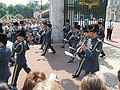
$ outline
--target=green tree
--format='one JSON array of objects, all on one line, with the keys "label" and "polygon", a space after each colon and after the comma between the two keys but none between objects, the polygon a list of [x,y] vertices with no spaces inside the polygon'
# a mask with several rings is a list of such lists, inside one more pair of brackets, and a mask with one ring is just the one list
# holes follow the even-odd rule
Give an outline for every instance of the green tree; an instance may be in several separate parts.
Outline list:
[{"label": "green tree", "polygon": [[42,10],[45,10],[49,8],[49,3],[42,5]]},{"label": "green tree", "polygon": [[5,4],[1,3],[0,4],[0,18],[7,14],[7,6]]},{"label": "green tree", "polygon": [[25,10],[25,18],[32,18],[33,16],[33,14],[35,6],[33,3],[28,3],[30,4],[27,4],[24,10]]},{"label": "green tree", "polygon": [[[16,4],[18,5],[13,6],[12,4],[7,7],[5,4],[1,3],[0,4],[0,18],[4,16],[4,18],[6,14],[7,16],[7,11],[9,15],[10,13],[12,16],[9,17],[13,18],[13,15],[16,16],[14,15],[20,14],[25,18],[33,18],[33,13],[36,5],[34,3],[30,3],[26,5]],[[49,8],[49,3],[42,5],[42,10],[45,10]],[[41,7],[40,4],[39,7]]]},{"label": "green tree", "polygon": [[23,19],[24,18],[21,14],[17,14],[14,16],[18,19]]},{"label": "green tree", "polygon": [[9,14],[13,14],[15,7],[11,4],[7,7],[8,9]]}]

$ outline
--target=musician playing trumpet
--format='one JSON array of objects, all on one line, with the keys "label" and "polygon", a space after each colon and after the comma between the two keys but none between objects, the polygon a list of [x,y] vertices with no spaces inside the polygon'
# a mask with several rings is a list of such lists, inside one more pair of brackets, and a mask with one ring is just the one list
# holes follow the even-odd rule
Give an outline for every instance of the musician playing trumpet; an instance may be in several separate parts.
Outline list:
[{"label": "musician playing trumpet", "polygon": [[75,73],[75,74],[72,75],[74,78],[79,76],[79,75],[81,72],[82,69],[84,72],[83,76],[84,74],[84,76],[91,73],[91,74],[95,74],[95,72],[99,71],[99,64],[98,59],[99,55],[102,50],[102,41],[97,37],[98,31],[99,29],[98,24],[94,24],[96,25],[89,25],[87,31],[89,32],[89,36],[91,40],[91,44],[87,45],[83,44],[82,46],[82,50],[83,50],[85,54],[83,58],[81,58],[81,60],[79,64],[78,68]]}]

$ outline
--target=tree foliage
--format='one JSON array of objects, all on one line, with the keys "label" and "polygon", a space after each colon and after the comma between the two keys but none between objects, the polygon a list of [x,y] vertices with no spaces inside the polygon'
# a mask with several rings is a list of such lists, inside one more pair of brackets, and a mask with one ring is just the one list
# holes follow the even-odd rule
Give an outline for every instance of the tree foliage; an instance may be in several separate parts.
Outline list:
[{"label": "tree foliage", "polygon": [[[8,11],[8,14],[11,14],[9,16],[12,18],[16,16],[18,16],[19,18],[19,16],[23,18],[23,17],[26,18],[32,18],[33,17],[33,13],[35,8],[35,4],[33,3],[29,3],[26,5],[24,5],[18,4],[14,6],[11,4],[8,6],[2,3],[0,3],[0,18],[5,17],[6,17]],[[49,3],[48,3],[44,5],[42,5],[42,10],[45,10],[49,8]],[[39,6],[41,10],[41,6],[39,4]]]}]

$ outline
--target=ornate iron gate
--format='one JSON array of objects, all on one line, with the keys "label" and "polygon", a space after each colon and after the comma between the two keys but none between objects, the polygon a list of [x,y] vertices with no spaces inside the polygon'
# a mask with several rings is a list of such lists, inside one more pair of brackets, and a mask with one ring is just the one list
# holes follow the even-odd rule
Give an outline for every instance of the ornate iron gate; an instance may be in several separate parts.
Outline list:
[{"label": "ornate iron gate", "polygon": [[64,19],[70,19],[70,23],[73,24],[74,21],[78,21],[81,26],[83,26],[86,21],[89,23],[87,24],[94,24],[98,22],[98,21],[102,21],[105,26],[106,12],[107,4],[108,0],[64,0]]}]

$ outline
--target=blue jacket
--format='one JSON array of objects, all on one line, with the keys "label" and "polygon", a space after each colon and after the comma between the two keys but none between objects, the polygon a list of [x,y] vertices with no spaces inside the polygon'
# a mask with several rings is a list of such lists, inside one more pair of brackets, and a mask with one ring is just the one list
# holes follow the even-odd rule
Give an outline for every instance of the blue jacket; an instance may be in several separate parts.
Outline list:
[{"label": "blue jacket", "polygon": [[102,41],[104,39],[105,35],[103,27],[101,27],[102,28],[99,28],[98,36]]},{"label": "blue jacket", "polygon": [[10,48],[6,46],[2,46],[1,48],[0,46],[0,80],[5,81],[5,82],[8,81],[8,80],[11,75],[10,70],[8,66],[8,64],[10,59],[11,53],[11,49]]},{"label": "blue jacket", "polygon": [[51,37],[52,29],[48,28],[50,29],[47,29],[46,34],[46,42],[50,43],[51,45]]},{"label": "blue jacket", "polygon": [[29,48],[27,42],[25,40],[20,42],[16,45],[15,45],[13,50],[17,53],[16,64],[23,65],[26,63],[26,57],[25,56],[26,50],[30,49]]},{"label": "blue jacket", "polygon": [[95,73],[93,72],[99,71],[99,65],[98,58],[100,53],[102,49],[102,41],[98,38],[96,38],[91,41],[91,45],[88,47],[87,48],[85,51],[85,56],[86,54],[85,59],[83,66],[83,70],[87,71],[85,72],[90,72]]}]

